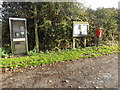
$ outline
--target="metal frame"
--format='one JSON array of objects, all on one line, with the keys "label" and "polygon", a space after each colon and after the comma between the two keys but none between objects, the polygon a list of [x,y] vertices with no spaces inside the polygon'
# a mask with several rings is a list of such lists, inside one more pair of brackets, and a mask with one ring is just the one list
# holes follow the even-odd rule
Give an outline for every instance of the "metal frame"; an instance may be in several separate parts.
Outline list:
[{"label": "metal frame", "polygon": [[[9,18],[9,22],[10,32],[10,36],[11,44],[12,54],[15,54],[13,48],[14,50],[14,45],[13,47],[14,42],[15,42],[17,41],[13,41],[12,28],[12,21],[24,21],[25,23],[25,42],[24,40],[26,48],[26,54],[28,51],[28,46],[27,33],[27,20],[24,18]],[[22,38],[21,40],[23,41]],[[18,42],[20,42],[19,40]]]}]

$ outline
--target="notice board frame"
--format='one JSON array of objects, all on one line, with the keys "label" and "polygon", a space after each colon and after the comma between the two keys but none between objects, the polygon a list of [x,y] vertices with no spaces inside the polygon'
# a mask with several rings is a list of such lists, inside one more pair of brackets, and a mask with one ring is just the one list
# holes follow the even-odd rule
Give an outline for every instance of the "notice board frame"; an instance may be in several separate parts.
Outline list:
[{"label": "notice board frame", "polygon": [[[86,38],[88,35],[89,27],[89,23],[88,22],[80,21],[73,21],[73,48],[75,48],[75,42],[76,38],[84,37],[84,47],[86,47]],[[80,31],[78,33],[80,34],[76,34],[74,33],[75,27],[76,24],[81,25],[87,25],[87,34],[81,34]],[[81,30],[82,30],[81,26],[80,29]]]}]

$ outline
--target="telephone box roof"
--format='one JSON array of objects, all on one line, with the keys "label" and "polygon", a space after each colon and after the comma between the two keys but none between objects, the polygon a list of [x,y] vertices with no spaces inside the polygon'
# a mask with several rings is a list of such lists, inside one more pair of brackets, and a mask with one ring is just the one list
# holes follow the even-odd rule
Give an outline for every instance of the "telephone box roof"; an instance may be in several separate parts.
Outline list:
[{"label": "telephone box roof", "polygon": [[11,18],[10,16],[9,20],[26,20],[26,18]]}]

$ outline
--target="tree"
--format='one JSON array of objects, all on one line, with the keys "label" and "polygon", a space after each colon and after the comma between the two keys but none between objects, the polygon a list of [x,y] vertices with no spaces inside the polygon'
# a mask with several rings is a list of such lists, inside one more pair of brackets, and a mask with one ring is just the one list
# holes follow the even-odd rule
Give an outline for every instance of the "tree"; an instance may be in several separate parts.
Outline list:
[{"label": "tree", "polygon": [[118,20],[118,10],[113,8],[98,8],[97,10],[93,10],[89,9],[87,10],[88,14],[89,24],[90,22],[90,27],[92,27],[95,31],[96,28],[101,27],[103,28],[104,34],[103,40],[109,42],[107,41],[112,41],[113,44],[115,42],[115,38],[117,41],[118,26],[117,22]]},{"label": "tree", "polygon": [[[32,18],[33,14],[33,5],[30,1],[29,3],[27,2],[3,2],[2,7],[3,11],[2,9],[2,18],[3,16],[2,20],[3,18],[2,25],[3,28],[2,33],[2,38],[3,36],[2,40],[3,46],[4,48],[7,44],[7,47],[10,43],[10,37],[9,28],[9,24],[8,20],[9,22],[9,17],[14,17],[25,18],[27,19],[28,27],[28,37],[29,38],[28,40],[30,44],[29,43],[29,48],[33,48],[34,44],[34,40],[30,40],[31,38],[33,39],[34,39],[34,33],[33,31],[34,27],[33,22],[34,24],[34,19]],[[31,44],[33,45],[30,45]]]},{"label": "tree", "polygon": [[35,29],[35,37],[36,47],[36,51],[39,52],[39,46],[38,33],[38,26],[37,21],[38,23],[37,18],[37,4],[38,3],[34,2],[34,17]]},{"label": "tree", "polygon": [[106,38],[113,41],[112,44],[114,42],[115,36],[114,36],[117,32],[118,29],[117,20],[118,13],[116,9],[112,8],[101,8],[103,9],[98,9],[96,12],[97,17],[99,22],[98,24],[102,26],[104,28],[105,36]]}]

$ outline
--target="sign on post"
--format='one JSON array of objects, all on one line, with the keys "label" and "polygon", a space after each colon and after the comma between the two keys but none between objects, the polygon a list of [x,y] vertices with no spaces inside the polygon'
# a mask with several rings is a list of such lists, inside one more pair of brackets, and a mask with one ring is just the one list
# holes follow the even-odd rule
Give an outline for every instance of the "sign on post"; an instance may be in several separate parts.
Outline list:
[{"label": "sign on post", "polygon": [[9,22],[10,32],[11,45],[12,53],[15,54],[26,54],[28,50],[27,37],[27,30],[26,19],[24,18],[9,18]]},{"label": "sign on post", "polygon": [[[75,48],[75,39],[76,37],[80,37],[88,35],[89,23],[87,22],[74,21],[73,24],[73,48]],[[86,47],[86,36],[84,39],[84,47]]]}]

